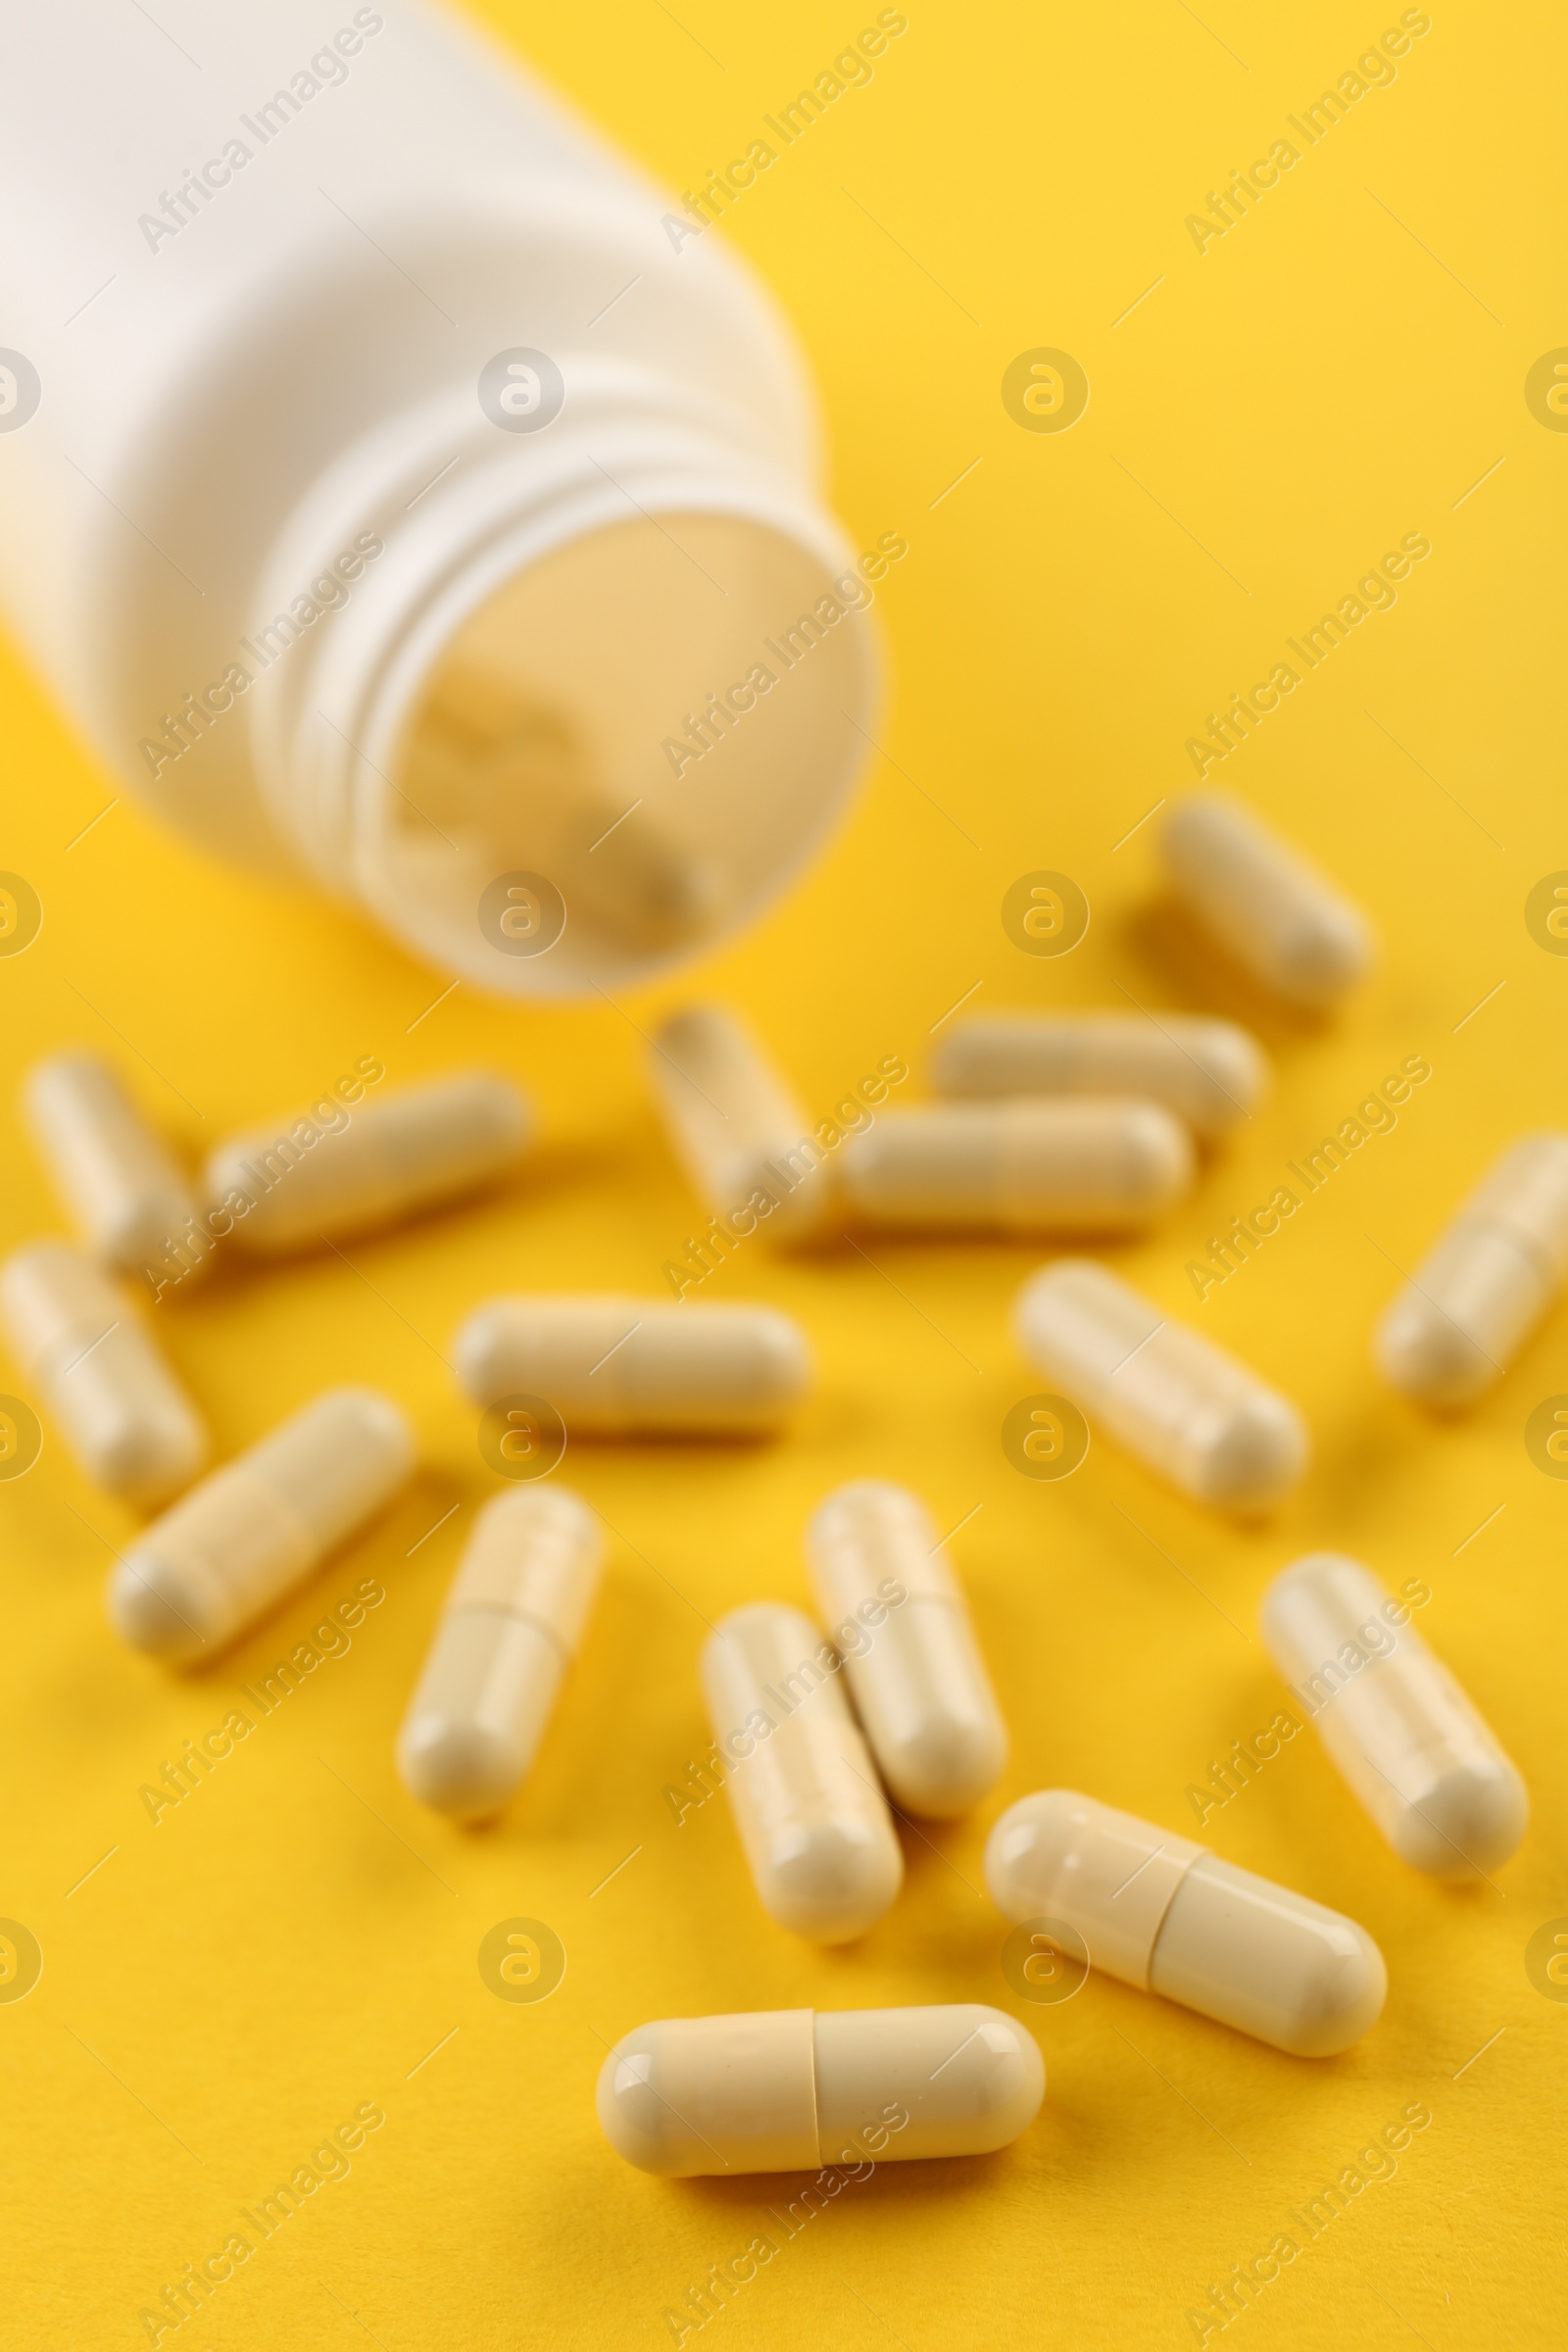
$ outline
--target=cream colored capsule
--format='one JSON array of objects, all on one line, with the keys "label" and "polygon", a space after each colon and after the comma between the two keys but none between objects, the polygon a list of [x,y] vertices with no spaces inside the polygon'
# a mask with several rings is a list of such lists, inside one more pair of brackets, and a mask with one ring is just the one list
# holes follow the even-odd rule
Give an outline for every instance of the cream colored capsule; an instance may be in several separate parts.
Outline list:
[{"label": "cream colored capsule", "polygon": [[596,2091],[599,2122],[615,2152],[643,2171],[668,2178],[821,2169],[830,2166],[990,2153],[1016,2139],[1037,2116],[1045,2093],[1045,2067],[1037,2044],[1018,2023],[988,2005],[956,2004],[843,2012],[783,2011],[657,2021],[624,2035],[603,2063]]},{"label": "cream colored capsule", "polygon": [[417,1800],[459,1819],[480,1819],[496,1813],[526,1776],[554,1706],[564,1674],[575,1653],[598,1587],[603,1544],[597,1522],[584,1504],[564,1489],[531,1485],[496,1495],[481,1511],[446,1602],[445,1609],[398,1740],[397,1761],[404,1784]]},{"label": "cream colored capsule", "polygon": [[258,1254],[282,1254],[328,1237],[383,1225],[476,1190],[514,1169],[523,1153],[529,1131],[528,1109],[518,1089],[506,1079],[481,1071],[429,1080],[351,1110],[332,1097],[325,1103],[332,1116],[322,1125],[323,1106],[230,1139],[215,1151],[204,1171],[208,1198],[230,1211],[235,1244]]},{"label": "cream colored capsule", "polygon": [[1356,1923],[1293,1891],[1231,1865],[1191,1841],[1077,1792],[1055,1789],[1025,1796],[1000,1818],[987,1844],[985,1870],[992,1898],[1012,1922],[1058,1923],[1073,1931],[1087,1948],[1089,1964],[1300,2057],[1337,2055],[1362,2037],[1380,2016],[1387,1990],[1386,1967],[1377,1945]]},{"label": "cream colored capsule", "polygon": [[1383,1316],[1374,1341],[1377,1365],[1392,1384],[1428,1406],[1456,1407],[1470,1403],[1499,1379],[1561,1287],[1568,1264],[1568,1134],[1546,1131],[1526,1137],[1510,1147],[1464,1204]]},{"label": "cream colored capsule", "polygon": [[265,1613],[389,1499],[414,1467],[413,1435],[401,1410],[383,1396],[368,1389],[342,1388],[322,1394],[234,1461],[218,1469],[137,1538],[111,1574],[106,1600],[112,1625],[127,1644],[180,1664],[212,1655]]},{"label": "cream colored capsule", "polygon": [[1271,1505],[1298,1481],[1309,1455],[1306,1429],[1295,1405],[1222,1349],[1186,1325],[1173,1321],[1118,1278],[1092,1261],[1068,1258],[1050,1265],[1024,1286],[1015,1318],[1023,1350],[1040,1371],[1141,1459],[1198,1500],[1225,1510],[1249,1511]]},{"label": "cream colored capsule", "polygon": [[206,1429],[143,1326],[93,1261],[65,1244],[44,1241],[14,1253],[0,1270],[0,1314],[13,1354],[86,1475],[109,1492],[142,1503],[159,1502],[192,1480],[209,1451]]},{"label": "cream colored capsule", "polygon": [[774,1429],[805,1393],[812,1377],[809,1351],[800,1328],[782,1313],[760,1306],[662,1301],[609,1295],[502,1296],[477,1308],[456,1332],[453,1348],[459,1382],[472,1401],[487,1406],[509,1393],[541,1396],[554,1406],[571,1434],[740,1435]]},{"label": "cream colored capsule", "polygon": [[967,1613],[962,1591],[943,1552],[938,1530],[918,1496],[890,1482],[867,1480],[838,1488],[818,1508],[807,1531],[807,1557],[819,1606],[843,1659],[852,1696],[883,1779],[896,1803],[925,1817],[946,1818],[964,1812],[994,1786],[1007,1758],[1007,1735]]},{"label": "cream colored capsule", "polygon": [[704,1645],[700,1670],[715,1741],[729,1774],[727,1788],[741,1841],[761,1902],[777,1923],[816,1942],[839,1943],[864,1935],[885,1914],[903,1884],[902,1853],[870,1756],[838,1681],[838,1654],[819,1630],[798,1609],[766,1602],[743,1606],[722,1618]]},{"label": "cream colored capsule", "polygon": [[1467,1696],[1410,1623],[1410,1603],[1396,1600],[1363,1564],[1343,1554],[1317,1553],[1298,1560],[1276,1577],[1262,1598],[1261,1631],[1277,1665],[1320,1736],[1331,1759],[1396,1854],[1416,1868],[1444,1880],[1474,1880],[1508,1860],[1518,1847],[1528,1822],[1529,1802],[1523,1780]]},{"label": "cream colored capsule", "polygon": [[[164,1144],[147,1124],[114,1070],[99,1055],[81,1051],[59,1054],[32,1067],[24,1087],[24,1104],[30,1128],[53,1180],[88,1247],[104,1264],[128,1274],[163,1261],[195,1230],[196,1210],[192,1194]],[[192,1267],[205,1263],[205,1251],[192,1252]]]},{"label": "cream colored capsule", "polygon": [[833,1213],[830,1169],[810,1138],[805,1112],[754,1035],[726,1007],[695,1006],[668,1018],[656,1034],[647,1066],[677,1153],[693,1187],[710,1208],[726,1218],[742,1213],[770,1238],[794,1240],[818,1232]]},{"label": "cream colored capsule", "polygon": [[880,1227],[948,1230],[1116,1232],[1141,1228],[1160,1216],[1191,1185],[1195,1156],[1187,1130],[1157,1103],[1083,1099],[1023,1101],[953,1102],[893,1112],[844,1145],[839,1177],[850,1214]]},{"label": "cream colored capsule", "polygon": [[1182,801],[1162,827],[1161,844],[1167,874],[1189,909],[1224,950],[1279,995],[1307,1007],[1327,1007],[1365,975],[1373,959],[1373,936],[1364,916],[1240,802],[1226,795],[1205,792]]},{"label": "cream colored capsule", "polygon": [[1250,1033],[1233,1022],[1163,1012],[1153,1016],[1099,1012],[1072,1014],[1018,1012],[972,1018],[956,1026],[941,1042],[932,1062],[933,1083],[942,1095],[964,1098],[998,1098],[1035,1095],[1131,1098],[1159,1104],[1210,1142],[1250,1115],[1268,1090],[1267,1058]]}]

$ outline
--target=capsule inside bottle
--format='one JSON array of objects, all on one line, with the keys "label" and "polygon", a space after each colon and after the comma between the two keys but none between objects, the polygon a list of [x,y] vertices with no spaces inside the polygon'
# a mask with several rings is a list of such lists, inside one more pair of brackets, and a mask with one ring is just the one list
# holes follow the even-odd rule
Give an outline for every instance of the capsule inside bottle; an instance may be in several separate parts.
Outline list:
[{"label": "capsule inside bottle", "polygon": [[1188,1839],[1076,1792],[1053,1789],[1022,1798],[1001,1817],[988,1840],[985,1877],[993,1898],[1008,1920],[1064,1922],[1086,1944],[1090,1964],[1298,2056],[1335,2056],[1362,2037],[1380,2016],[1388,1988],[1385,1964],[1376,1944],[1356,1923],[1302,1896],[1229,1864]]},{"label": "capsule inside bottle", "polygon": [[703,1647],[701,1673],[714,1739],[728,1775],[726,1786],[739,1836],[760,1898],[777,1923],[815,1942],[840,1943],[865,1935],[890,1908],[904,1878],[902,1853],[865,1741],[839,1685],[839,1654],[808,1617],[784,1604],[756,1602],[723,1617]]},{"label": "capsule inside bottle", "polygon": [[990,2153],[1013,2141],[1035,2121],[1045,2094],[1045,2068],[1036,2042],[1014,2020],[984,2004],[955,2004],[831,2013],[799,2010],[657,2021],[626,2034],[603,2062],[596,2094],[600,2124],[614,2150],[638,2169],[666,2178],[732,2175]]},{"label": "capsule inside bottle", "polygon": [[995,1785],[1006,1761],[1007,1736],[957,1581],[942,1550],[938,1530],[918,1497],[891,1482],[866,1480],[840,1487],[819,1506],[807,1532],[807,1556],[819,1605],[841,1654],[855,1705],[886,1786],[899,1805],[927,1818],[951,1818],[970,1808]]},{"label": "capsule inside bottle", "polygon": [[1276,1663],[1347,1783],[1400,1859],[1434,1877],[1472,1882],[1507,1861],[1517,1849],[1528,1822],[1529,1800],[1523,1780],[1462,1689],[1410,1624],[1411,1603],[1396,1600],[1363,1564],[1344,1555],[1319,1552],[1284,1569],[1264,1593],[1260,1628]]}]

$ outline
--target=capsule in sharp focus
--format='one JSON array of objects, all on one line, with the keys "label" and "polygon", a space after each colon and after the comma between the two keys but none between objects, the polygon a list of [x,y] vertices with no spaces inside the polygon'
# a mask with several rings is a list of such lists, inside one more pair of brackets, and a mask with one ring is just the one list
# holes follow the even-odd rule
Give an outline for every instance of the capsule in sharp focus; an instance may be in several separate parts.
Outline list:
[{"label": "capsule in sharp focus", "polygon": [[1364,976],[1372,961],[1373,939],[1367,920],[1290,846],[1267,828],[1240,802],[1222,794],[1198,794],[1181,803],[1166,821],[1160,837],[1166,872],[1190,911],[1224,950],[1280,996],[1310,1008],[1329,1005]]},{"label": "capsule in sharp focus", "polygon": [[[25,1082],[23,1101],[30,1129],[53,1179],[87,1246],[104,1264],[129,1274],[163,1261],[195,1231],[196,1211],[192,1193],[162,1141],[147,1124],[116,1073],[100,1056],[84,1051],[62,1053],[34,1066]],[[192,1267],[205,1262],[201,1252],[193,1252]]]},{"label": "capsule in sharp focus", "polygon": [[1519,1140],[1498,1160],[1388,1308],[1377,1329],[1374,1351],[1380,1368],[1391,1384],[1425,1404],[1451,1408],[1472,1402],[1500,1377],[1559,1290],[1568,1267],[1568,1135],[1547,1131]]},{"label": "capsule in sharp focus", "polygon": [[1157,1103],[1086,1099],[1019,1100],[992,1102],[954,1102],[892,1112],[844,1146],[840,1175],[849,1213],[878,1227],[951,1230],[1114,1232],[1138,1229],[1160,1216],[1191,1185],[1195,1155],[1187,1130]]},{"label": "capsule in sharp focus", "polygon": [[865,1934],[889,1909],[903,1881],[902,1853],[870,1755],[838,1683],[838,1653],[805,1614],[779,1603],[757,1603],[735,1610],[719,1621],[701,1651],[701,1675],[715,1740],[729,1773],[727,1790],[744,1851],[762,1905],[780,1925],[816,1942],[843,1942]]},{"label": "capsule in sharp focus", "polygon": [[1306,1430],[1297,1407],[1244,1365],[1192,1329],[1165,1317],[1152,1303],[1092,1260],[1060,1259],[1033,1278],[1020,1294],[1015,1318],[1022,1348],[1038,1369],[1142,1460],[1200,1501],[1224,1509],[1249,1512],[1272,1504],[1299,1480],[1309,1454]]},{"label": "capsule in sharp focus", "polygon": [[931,1064],[933,1084],[949,1097],[992,1099],[1022,1096],[1117,1097],[1158,1103],[1209,1142],[1250,1114],[1267,1091],[1269,1071],[1261,1050],[1246,1030],[1232,1022],[1164,1012],[1154,1016],[1017,1012],[970,1019],[956,1026],[941,1043]]},{"label": "capsule in sharp focus", "polygon": [[841,1654],[855,1706],[886,1785],[897,1804],[924,1817],[947,1818],[965,1811],[994,1786],[1007,1757],[1007,1735],[967,1613],[963,1593],[941,1549],[939,1532],[923,1504],[909,1491],[885,1481],[862,1481],[841,1487],[821,1503],[807,1532],[807,1556],[820,1609]]},{"label": "capsule in sharp focus", "polygon": [[64,1243],[44,1242],[15,1252],[0,1271],[0,1315],[12,1352],[88,1478],[111,1493],[144,1503],[159,1502],[193,1479],[208,1454],[208,1436],[197,1412],[166,1364],[142,1323],[92,1261]]},{"label": "capsule in sharp focus", "polygon": [[744,1211],[771,1238],[796,1240],[818,1232],[833,1213],[829,1168],[811,1139],[803,1108],[751,1032],[727,1008],[696,1005],[667,1019],[657,1034],[647,1066],[675,1149],[695,1190],[710,1209],[727,1218]]},{"label": "capsule in sharp focus", "polygon": [[428,1081],[352,1109],[330,1097],[297,1117],[255,1129],[221,1144],[206,1164],[205,1182],[209,1200],[231,1215],[235,1244],[258,1254],[283,1254],[327,1237],[383,1225],[475,1191],[513,1169],[523,1153],[529,1131],[528,1111],[518,1088],[497,1075],[474,1071]]},{"label": "capsule in sharp focus", "polygon": [[1260,1627],[1273,1657],[1347,1783],[1399,1858],[1432,1876],[1458,1881],[1482,1877],[1515,1853],[1527,1825],[1530,1805],[1523,1780],[1460,1687],[1409,1622],[1410,1605],[1395,1599],[1364,1565],[1342,1554],[1320,1553],[1301,1558],[1280,1574],[1264,1593]]},{"label": "capsule in sharp focus", "polygon": [[370,1390],[343,1387],[318,1396],[234,1461],[215,1471],[140,1535],[120,1560],[108,1583],[107,1605],[113,1627],[130,1646],[181,1664],[214,1654],[273,1605],[390,1498],[414,1467],[414,1441],[404,1414],[389,1399]]},{"label": "capsule in sharp focus", "polygon": [[1347,2049],[1376,2023],[1386,1996],[1387,1973],[1379,1948],[1358,1925],[1299,1894],[1235,1867],[1189,1840],[1082,1794],[1056,1789],[1025,1796],[1000,1818],[987,1844],[985,1870],[991,1896],[1009,1920],[1063,1923],[1082,1938],[1094,1967],[1301,2057],[1330,2056]]},{"label": "capsule in sharp focus", "polygon": [[577,1648],[599,1583],[603,1543],[594,1516],[573,1494],[558,1487],[527,1486],[492,1498],[477,1519],[398,1740],[396,1759],[405,1785],[417,1800],[459,1819],[482,1819],[498,1811],[526,1776],[554,1706],[563,1678]]},{"label": "capsule in sharp focus", "polygon": [[614,2150],[638,2169],[668,2178],[810,2169],[834,2165],[990,2153],[1016,2139],[1037,2116],[1045,2093],[1045,2068],[1038,2046],[1022,2027],[1000,2011],[978,2003],[829,2013],[798,2010],[656,2021],[625,2035],[604,2061],[596,2092],[600,2124]]},{"label": "capsule in sharp focus", "polygon": [[455,1335],[454,1353],[459,1382],[472,1401],[487,1406],[509,1393],[538,1396],[552,1403],[571,1434],[741,1435],[773,1430],[805,1393],[812,1377],[809,1350],[798,1326],[785,1315],[761,1306],[658,1301],[612,1295],[498,1297],[472,1312]]}]

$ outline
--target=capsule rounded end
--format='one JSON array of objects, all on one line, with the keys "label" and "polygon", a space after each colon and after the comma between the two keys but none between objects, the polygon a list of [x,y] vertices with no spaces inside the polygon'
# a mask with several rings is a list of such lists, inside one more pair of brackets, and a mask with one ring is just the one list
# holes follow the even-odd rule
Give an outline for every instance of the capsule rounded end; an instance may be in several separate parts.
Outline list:
[{"label": "capsule rounded end", "polygon": [[1216,1020],[1205,1022],[1196,1044],[1198,1061],[1207,1085],[1208,1100],[1204,1108],[1202,1132],[1211,1139],[1227,1132],[1254,1110],[1268,1095],[1271,1082],[1271,1066],[1256,1039],[1236,1023]]},{"label": "capsule rounded end", "polygon": [[1370,926],[1356,908],[1342,901],[1326,901],[1314,910],[1314,916],[1279,942],[1277,984],[1293,1001],[1309,1008],[1326,1009],[1361,981],[1371,970],[1375,955],[1374,937]]},{"label": "capsule rounded end", "polygon": [[897,1741],[880,1740],[877,1759],[885,1782],[900,1806],[923,1819],[950,1819],[968,1811],[994,1788],[1007,1761],[1008,1742],[999,1720],[983,1721],[968,1715],[937,1718],[924,1724],[918,1734]]},{"label": "capsule rounded end", "polygon": [[856,1820],[837,1818],[782,1831],[758,1870],[758,1887],[765,1908],[780,1925],[813,1942],[834,1944],[852,1941],[868,1933],[883,1918],[899,1893],[904,1875],[902,1851],[892,1831]]},{"label": "capsule rounded end", "polygon": [[1141,1216],[1153,1216],[1171,1205],[1191,1189],[1196,1169],[1196,1153],[1190,1129],[1170,1111],[1156,1103],[1139,1102],[1128,1106],[1123,1138],[1126,1156],[1126,1200],[1129,1210]]},{"label": "capsule rounded end", "polygon": [[964,2153],[990,2153],[1018,2138],[1036,2119],[1045,2098],[1047,2080],[1045,2061],[1036,2040],[1021,2024],[998,2009],[982,2005],[974,2013],[979,2021],[965,2057],[970,2078],[968,2107],[973,2120]]},{"label": "capsule rounded end", "polygon": [[1340,1914],[1325,1914],[1333,1923],[1333,1933],[1318,1935],[1312,1966],[1301,1971],[1293,1982],[1291,2007],[1281,2010],[1266,2037],[1288,2053],[1308,2058],[1339,2055],[1362,2038],[1381,2016],[1388,1990],[1387,1969],[1381,1950],[1365,1930]]},{"label": "capsule rounded end", "polygon": [[1016,1924],[1038,1913],[1043,1890],[1053,1885],[1066,1856],[1075,1844],[1086,1800],[1065,1789],[1036,1791],[1016,1801],[996,1822],[988,1839],[984,1859],[984,1873],[990,1896],[1004,1916]]},{"label": "capsule rounded end", "polygon": [[1452,1410],[1472,1402],[1497,1378],[1499,1368],[1467,1333],[1419,1292],[1410,1287],[1394,1300],[1377,1328],[1373,1348],[1378,1369],[1393,1386],[1424,1406]]},{"label": "capsule rounded end", "polygon": [[475,1822],[491,1819],[511,1797],[522,1777],[522,1764],[514,1748],[480,1724],[435,1714],[414,1716],[404,1727],[397,1743],[397,1766],[404,1786],[418,1802],[454,1820]]},{"label": "capsule rounded end", "polygon": [[810,1348],[800,1326],[790,1317],[776,1310],[761,1308],[749,1310],[756,1327],[755,1396],[758,1405],[782,1411],[798,1402],[810,1388],[814,1368]]},{"label": "capsule rounded end", "polygon": [[508,1344],[505,1301],[493,1301],[478,1307],[459,1326],[452,1341],[452,1359],[460,1388],[472,1402],[486,1406],[508,1388],[509,1382],[504,1356]]},{"label": "capsule rounded end", "polygon": [[1201,1500],[1222,1509],[1244,1512],[1267,1509],[1297,1485],[1307,1464],[1310,1448],[1305,1424],[1296,1407],[1284,1396],[1258,1389],[1226,1409],[1223,1425],[1203,1457],[1198,1493]]},{"label": "capsule rounded end", "polygon": [[191,1483],[205,1464],[209,1449],[206,1434],[193,1414],[183,1410],[154,1411],[127,1414],[111,1425],[85,1464],[95,1482],[109,1492],[145,1505],[161,1504]]},{"label": "capsule rounded end", "polygon": [[662,2026],[656,2022],[631,2031],[609,2052],[600,2071],[596,2091],[596,2107],[600,2125],[613,2150],[636,2169],[667,2178],[687,2172],[687,2130],[655,2085],[661,2059]]},{"label": "capsule rounded end", "polygon": [[1451,1772],[1405,1808],[1391,1841],[1403,1861],[1430,1876],[1457,1883],[1474,1883],[1512,1858],[1524,1837],[1530,1813],[1528,1792],[1520,1774],[1505,1757],[1490,1768],[1473,1766]]},{"label": "capsule rounded end", "polygon": [[206,1645],[196,1603],[179,1580],[154,1553],[133,1550],[119,1559],[106,1588],[106,1608],[113,1631],[129,1646],[168,1662],[183,1663],[199,1655]]}]

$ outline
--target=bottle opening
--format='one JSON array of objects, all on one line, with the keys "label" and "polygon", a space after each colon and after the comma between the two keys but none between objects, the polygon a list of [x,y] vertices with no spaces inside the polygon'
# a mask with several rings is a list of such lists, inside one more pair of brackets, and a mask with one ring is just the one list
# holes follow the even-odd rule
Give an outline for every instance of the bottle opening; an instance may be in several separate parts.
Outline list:
[{"label": "bottle opening", "polygon": [[356,866],[364,892],[398,929],[450,968],[499,993],[561,996],[643,976],[734,929],[787,882],[822,834],[866,755],[876,659],[866,614],[873,593],[858,569],[832,574],[819,554],[761,523],[737,514],[674,513],[593,529],[528,565],[480,605],[450,638],[412,706],[395,750],[389,789],[362,804]]}]

